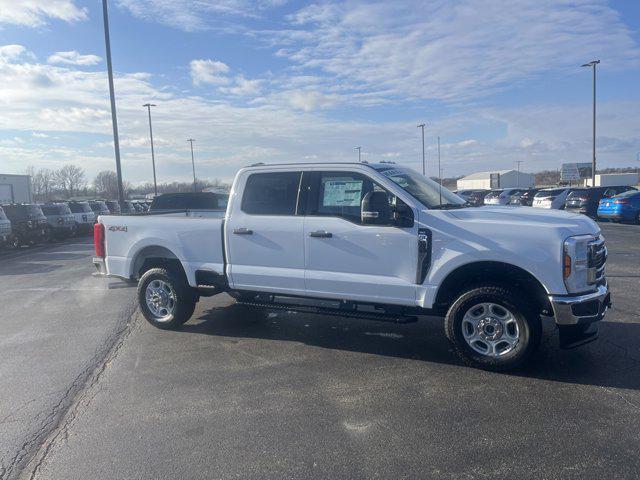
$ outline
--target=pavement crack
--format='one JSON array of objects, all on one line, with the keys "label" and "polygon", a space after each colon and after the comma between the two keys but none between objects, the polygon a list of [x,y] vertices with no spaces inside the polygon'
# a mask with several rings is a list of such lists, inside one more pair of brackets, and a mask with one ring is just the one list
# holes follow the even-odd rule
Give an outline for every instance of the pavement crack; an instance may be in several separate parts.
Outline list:
[{"label": "pavement crack", "polygon": [[106,339],[81,371],[76,376],[69,386],[63,391],[58,401],[46,414],[36,429],[29,434],[8,464],[3,464],[0,470],[0,480],[12,480],[17,478],[36,460],[30,478],[34,477],[49,451],[53,443],[64,429],[68,428],[75,416],[86,391],[96,385],[109,362],[114,359],[134,326],[136,318],[133,302],[115,329]]}]

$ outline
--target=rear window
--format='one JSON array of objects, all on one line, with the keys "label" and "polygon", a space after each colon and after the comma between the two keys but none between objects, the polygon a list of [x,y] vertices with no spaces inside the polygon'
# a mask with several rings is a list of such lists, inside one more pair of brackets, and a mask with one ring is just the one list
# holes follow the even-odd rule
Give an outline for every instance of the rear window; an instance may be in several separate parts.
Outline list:
[{"label": "rear window", "polygon": [[640,196],[640,192],[636,190],[630,190],[625,192],[614,196],[613,198],[628,198],[633,197]]},{"label": "rear window", "polygon": [[165,194],[159,196],[154,199],[151,205],[151,210],[212,210],[225,209],[229,195],[206,192],[201,193]]},{"label": "rear window", "polygon": [[301,176],[300,172],[273,172],[271,173],[257,173],[251,174],[247,180],[244,191],[241,207],[242,211],[249,214],[270,215],[295,215],[298,190]]},{"label": "rear window", "polygon": [[551,189],[547,190],[542,190],[538,192],[535,196],[537,198],[541,198],[545,197],[556,196],[562,194],[567,189]]},{"label": "rear window", "polygon": [[76,213],[83,213],[92,212],[91,208],[89,204],[84,202],[80,202],[82,203],[70,203],[69,206],[71,212]]},{"label": "rear window", "polygon": [[582,190],[576,190],[572,192],[568,195],[567,199],[572,199],[577,197],[584,198],[589,196],[589,191],[585,189],[580,189]]},{"label": "rear window", "polygon": [[503,191],[491,191],[490,193],[485,196],[485,198],[495,198],[499,197],[502,192]]},{"label": "rear window", "polygon": [[69,214],[72,212],[67,205],[59,204],[53,205],[46,205],[42,206],[42,212],[46,215],[62,215]]}]

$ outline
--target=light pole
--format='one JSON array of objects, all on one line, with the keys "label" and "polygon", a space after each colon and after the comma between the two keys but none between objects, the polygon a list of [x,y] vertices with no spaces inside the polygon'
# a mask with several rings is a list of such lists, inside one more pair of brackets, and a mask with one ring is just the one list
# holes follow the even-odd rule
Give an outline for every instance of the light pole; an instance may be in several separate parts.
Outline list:
[{"label": "light pole", "polygon": [[190,144],[191,150],[191,155],[193,172],[194,192],[197,192],[196,180],[195,165],[194,159],[193,142],[196,140],[191,138],[187,140]]},{"label": "light pole", "polygon": [[424,129],[426,125],[424,122],[423,124],[417,125],[417,128],[421,128],[422,138],[422,171],[423,175],[426,175],[426,171],[425,150],[425,144]]},{"label": "light pole", "polygon": [[148,111],[149,127],[150,133],[150,137],[151,151],[153,171],[154,187],[154,193],[157,197],[157,189],[156,172],[155,165],[154,148],[152,128],[151,114],[150,109],[156,106],[155,104],[146,103],[142,107],[147,107]]},{"label": "light pole", "polygon": [[119,205],[124,205],[124,195],[120,157],[118,130],[114,87],[112,65],[109,30],[108,17],[108,11],[107,0],[102,0],[103,10],[103,17],[105,41],[107,65],[108,71],[108,82],[109,86],[112,121],[116,166]]},{"label": "light pole", "polygon": [[517,188],[521,187],[520,186],[519,178],[520,172],[520,164],[524,161],[515,161],[515,162],[517,165]]},{"label": "light pole", "polygon": [[595,188],[596,164],[596,67],[600,62],[600,60],[594,60],[584,64],[580,67],[592,67],[593,73],[593,133],[592,158],[592,179],[591,186]]},{"label": "light pole", "polygon": [[442,170],[441,166],[440,147],[440,138],[438,135],[437,139],[438,155],[438,162],[439,184],[439,203],[441,207],[442,205]]},{"label": "light pole", "polygon": [[361,163],[361,147],[359,146],[354,148],[358,151],[358,163]]}]

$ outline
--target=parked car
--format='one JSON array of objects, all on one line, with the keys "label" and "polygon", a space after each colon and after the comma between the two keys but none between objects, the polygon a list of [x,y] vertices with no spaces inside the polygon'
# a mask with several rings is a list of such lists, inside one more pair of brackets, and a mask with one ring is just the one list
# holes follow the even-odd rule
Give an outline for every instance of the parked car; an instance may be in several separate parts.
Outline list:
[{"label": "parked car", "polygon": [[103,216],[95,227],[94,242],[96,275],[138,280],[138,301],[142,313],[151,324],[162,329],[177,329],[192,316],[198,298],[226,292],[252,308],[279,308],[381,321],[412,322],[420,315],[444,316],[444,329],[456,352],[470,365],[492,370],[506,370],[527,361],[541,340],[541,316],[556,318],[562,348],[575,347],[597,339],[598,325],[611,303],[605,275],[606,247],[598,225],[587,217],[552,211],[536,212],[531,209],[494,207],[473,208],[462,199],[414,170],[390,164],[309,163],[242,168],[236,175],[225,218],[180,218],[158,215]]},{"label": "parked car", "polygon": [[87,234],[92,232],[94,224],[96,220],[96,215],[88,202],[72,201],[68,202],[69,208],[73,214],[75,219],[76,233],[79,234]]},{"label": "parked car", "polygon": [[76,220],[68,205],[63,203],[52,203],[40,206],[46,218],[48,227],[48,231],[50,238],[66,238],[75,235],[76,231]]},{"label": "parked car", "polygon": [[149,211],[158,214],[178,216],[211,217],[223,217],[226,210],[229,195],[227,194],[208,192],[187,192],[183,193],[169,193],[160,195],[154,198]]},{"label": "parked car", "polygon": [[105,203],[110,211],[111,215],[117,215],[121,214],[121,209],[118,201],[108,200],[106,200]]},{"label": "parked car", "polygon": [[127,200],[126,200],[121,204],[120,205],[120,213],[123,214],[132,214],[139,213],[133,205],[131,201]]},{"label": "parked car", "polygon": [[39,206],[35,204],[6,204],[2,206],[5,214],[11,222],[13,236],[11,242],[14,246],[29,245],[40,243],[46,240],[48,236],[47,220]]},{"label": "parked car", "polygon": [[472,205],[475,206],[483,205],[485,196],[491,192],[491,190],[481,189],[469,189],[465,190],[460,190],[453,193],[455,193],[462,198]]},{"label": "parked car", "polygon": [[636,190],[630,190],[612,197],[601,199],[599,205],[597,212],[598,217],[605,219],[609,219],[617,221],[623,221],[634,222],[640,224],[640,192]]},{"label": "parked car", "polygon": [[0,205],[0,246],[3,246],[10,242],[12,238],[12,230],[11,221],[7,217],[2,207]]},{"label": "parked car", "polygon": [[627,186],[609,186],[605,187],[595,187],[573,190],[568,196],[565,202],[565,210],[572,211],[588,215],[593,218],[597,217],[597,211],[601,199],[605,198],[609,198],[629,190],[637,190],[633,187]]},{"label": "parked car", "polygon": [[572,189],[568,188],[548,188],[546,189],[542,189],[535,194],[533,201],[532,206],[536,208],[557,209],[564,209],[567,196],[571,193]]},{"label": "parked car", "polygon": [[524,190],[515,194],[510,197],[509,204],[511,205],[532,206],[534,196],[540,191],[540,189],[534,188],[529,188],[531,189]]},{"label": "parked car", "polygon": [[521,189],[515,189],[511,188],[509,189],[494,190],[487,194],[484,198],[484,205],[507,205],[511,196],[522,191]]},{"label": "parked car", "polygon": [[108,215],[111,213],[105,201],[97,200],[92,200],[94,201],[89,201],[89,204],[92,210],[96,216],[96,218],[100,215]]}]

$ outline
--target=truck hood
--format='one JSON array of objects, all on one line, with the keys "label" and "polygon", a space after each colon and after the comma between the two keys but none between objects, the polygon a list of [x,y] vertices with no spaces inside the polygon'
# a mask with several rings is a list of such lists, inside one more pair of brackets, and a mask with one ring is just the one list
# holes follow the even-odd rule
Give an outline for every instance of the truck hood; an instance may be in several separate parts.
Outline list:
[{"label": "truck hood", "polygon": [[[585,215],[558,210],[540,209],[527,207],[492,206],[476,207],[447,211],[451,216],[463,222],[482,224],[489,224],[494,228],[500,230],[508,228],[529,228],[565,230],[570,235],[579,235],[584,234],[599,235],[600,229],[597,224]],[[527,234],[523,231],[523,236]]]}]

